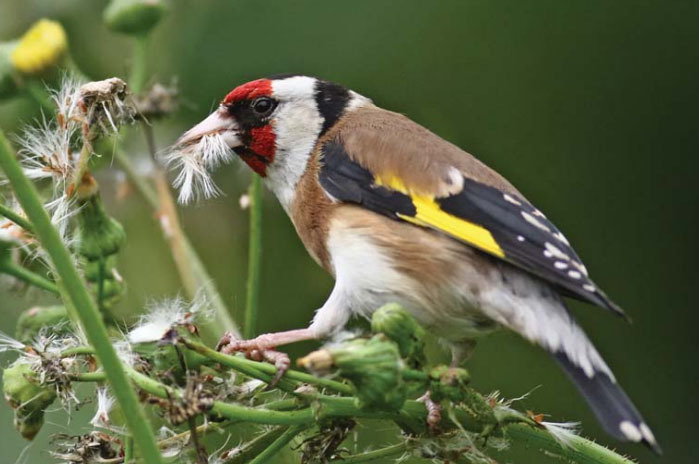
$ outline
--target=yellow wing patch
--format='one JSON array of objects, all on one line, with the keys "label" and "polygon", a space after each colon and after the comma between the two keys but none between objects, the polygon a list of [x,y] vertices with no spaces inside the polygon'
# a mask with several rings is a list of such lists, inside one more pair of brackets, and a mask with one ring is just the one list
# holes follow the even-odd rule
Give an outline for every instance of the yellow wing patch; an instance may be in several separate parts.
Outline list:
[{"label": "yellow wing patch", "polygon": [[400,192],[410,197],[416,209],[416,214],[413,216],[398,214],[401,219],[425,227],[430,227],[441,231],[453,237],[464,241],[497,257],[504,258],[505,254],[488,230],[483,227],[443,211],[432,196],[414,193],[407,189],[403,182],[394,176],[383,178],[375,178],[375,184],[381,186],[386,187]]}]

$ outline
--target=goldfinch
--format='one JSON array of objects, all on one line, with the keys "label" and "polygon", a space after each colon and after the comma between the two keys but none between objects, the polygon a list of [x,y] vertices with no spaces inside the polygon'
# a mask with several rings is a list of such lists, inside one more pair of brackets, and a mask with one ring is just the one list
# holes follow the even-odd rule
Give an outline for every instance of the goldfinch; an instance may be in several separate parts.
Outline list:
[{"label": "goldfinch", "polygon": [[[624,314],[589,277],[587,270],[562,233],[507,180],[468,153],[402,115],[375,106],[371,100],[340,85],[304,75],[281,75],[249,82],[230,91],[211,115],[181,136],[176,145],[185,159],[179,181],[187,196],[198,175],[219,163],[230,149],[258,175],[279,200],[312,258],[335,278],[335,286],[324,305],[317,310],[308,328],[264,335],[245,341],[225,336],[220,347],[226,352],[239,351],[276,362],[283,372],[289,359],[275,350],[277,346],[303,340],[327,338],[341,329],[352,316],[367,316],[387,302],[399,302],[423,325],[451,346],[455,365],[461,361],[477,337],[504,326],[551,353],[584,397],[606,431],[618,439],[643,443],[659,451],[654,435],[621,387],[606,363],[568,311],[564,296],[588,302],[620,315]],[[202,181],[205,190],[213,191],[209,177]],[[204,147],[203,155],[190,147]]]}]

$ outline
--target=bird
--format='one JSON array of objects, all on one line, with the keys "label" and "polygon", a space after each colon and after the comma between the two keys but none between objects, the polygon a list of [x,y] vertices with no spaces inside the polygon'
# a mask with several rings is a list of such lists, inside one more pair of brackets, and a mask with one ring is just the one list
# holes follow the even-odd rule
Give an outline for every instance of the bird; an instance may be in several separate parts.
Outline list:
[{"label": "bird", "polygon": [[625,313],[590,279],[586,267],[558,228],[501,175],[465,151],[403,115],[376,106],[372,100],[341,85],[315,77],[297,74],[282,74],[247,82],[227,93],[215,111],[180,137],[175,147],[191,147],[213,136],[253,170],[284,208],[311,257],[336,279],[331,293],[306,328],[261,335],[251,340],[240,340],[226,333],[218,348],[227,353],[238,351],[275,363],[282,373],[290,362],[276,347],[298,341],[326,339],[339,332],[352,317],[368,317],[382,305],[393,301],[403,306],[419,323],[451,347],[453,365],[458,365],[469,355],[477,338],[502,328],[511,330],[551,354],[579,391],[607,433],[620,440],[643,443],[660,454],[655,435],[617,381],[616,377],[569,311],[565,298],[579,299],[625,318]]}]

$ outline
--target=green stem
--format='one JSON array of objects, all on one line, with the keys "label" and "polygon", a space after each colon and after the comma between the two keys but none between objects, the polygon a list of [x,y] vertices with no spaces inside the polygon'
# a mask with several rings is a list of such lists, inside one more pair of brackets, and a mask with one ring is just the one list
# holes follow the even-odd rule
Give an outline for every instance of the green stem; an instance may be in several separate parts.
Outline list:
[{"label": "green stem", "polygon": [[104,300],[104,283],[106,275],[106,269],[105,260],[104,256],[100,256],[98,264],[98,278],[97,301],[99,311],[103,314],[105,313]]},{"label": "green stem", "polygon": [[251,460],[265,449],[267,448],[288,430],[288,428],[282,427],[276,427],[250,441],[237,451],[237,453],[228,460],[224,461],[227,464],[248,464]]},{"label": "green stem", "polygon": [[[426,411],[423,403],[413,400],[406,401],[400,411],[387,411],[360,409],[352,397],[335,397],[318,394],[315,399],[320,406],[316,408],[308,407],[300,409],[288,410],[294,403],[289,400],[283,400],[268,404],[261,408],[254,408],[215,401],[211,412],[232,421],[285,426],[304,425],[309,426],[325,419],[347,417],[403,421],[407,419],[413,424],[420,424],[424,432],[426,417]],[[633,464],[630,460],[604,447],[582,437],[577,436],[571,437],[569,446],[563,446],[543,428],[524,424],[509,424],[504,429],[505,435],[517,443],[524,443],[573,462],[584,464]],[[138,387],[155,396],[165,399],[181,397],[181,392],[166,386],[128,367],[127,374]],[[481,433],[483,424],[474,419],[471,413],[460,408],[455,408],[454,412],[457,422],[465,429],[474,433]],[[105,380],[105,375],[100,372],[77,375],[73,380],[96,382]],[[446,429],[455,425],[446,419],[441,423]]]},{"label": "green stem", "polygon": [[132,59],[131,72],[128,84],[134,94],[138,94],[142,91],[145,84],[147,73],[147,59],[148,35],[144,34],[134,38]]},{"label": "green stem", "polygon": [[383,459],[404,453],[408,448],[407,443],[400,443],[390,446],[372,451],[350,456],[344,457],[340,459],[334,460],[331,462],[341,462],[344,464],[354,464],[361,463]]},{"label": "green stem", "polygon": [[249,191],[250,201],[248,269],[244,332],[244,337],[248,339],[255,337],[258,313],[261,260],[262,206],[262,181],[260,177],[254,174],[252,180]]},{"label": "green stem", "polygon": [[288,427],[283,433],[266,448],[251,461],[250,464],[261,464],[271,462],[270,460],[295,437],[307,427],[302,425]]},{"label": "green stem", "polygon": [[10,208],[5,205],[0,203],[0,215],[7,218],[25,230],[29,232],[33,233],[34,229],[31,223],[25,219],[25,218],[18,214]]},{"label": "green stem", "polygon": [[77,164],[75,168],[71,183],[67,189],[68,196],[74,195],[82,182],[89,165],[89,161],[92,155],[92,145],[85,135],[82,140],[83,144],[80,151]]},{"label": "green stem", "polygon": [[[276,372],[276,367],[267,363],[258,362],[235,356],[228,355],[217,351],[201,343],[186,339],[182,341],[188,348],[211,359],[247,375],[257,378],[264,381],[268,381],[268,377],[261,378],[249,369],[254,369],[269,376],[273,376]],[[284,375],[283,379],[287,379],[331,389],[337,392],[349,395],[354,394],[354,389],[351,385],[328,379],[316,377],[309,374],[293,370],[288,370]]]},{"label": "green stem", "polygon": [[124,464],[132,464],[134,457],[133,437],[127,435],[124,439],[124,461],[123,459]]},{"label": "green stem", "polygon": [[51,258],[57,274],[77,313],[90,343],[95,349],[97,357],[104,369],[117,399],[123,411],[128,426],[144,458],[150,463],[156,464],[162,462],[152,430],[123,369],[120,361],[108,337],[107,331],[100,314],[73,262],[72,258],[51,221],[34,186],[26,177],[9,144],[2,131],[0,131],[0,166],[9,180],[20,203],[36,230],[36,235]]},{"label": "green stem", "polygon": [[56,284],[40,275],[29,270],[9,260],[2,260],[0,263],[0,273],[5,273],[25,282],[48,291],[59,296],[59,292]]}]

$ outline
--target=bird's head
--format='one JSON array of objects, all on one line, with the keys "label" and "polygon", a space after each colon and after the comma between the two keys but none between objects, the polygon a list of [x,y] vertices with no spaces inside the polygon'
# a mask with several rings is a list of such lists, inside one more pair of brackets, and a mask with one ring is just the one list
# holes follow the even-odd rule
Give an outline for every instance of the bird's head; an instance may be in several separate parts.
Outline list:
[{"label": "bird's head", "polygon": [[256,172],[263,177],[274,176],[275,172],[292,170],[302,159],[306,160],[320,136],[328,130],[350,106],[359,106],[369,100],[339,85],[312,77],[297,75],[282,75],[252,81],[238,86],[225,96],[216,110],[205,119],[181,136],[176,145],[181,146],[193,144],[210,135],[220,135],[225,144]]}]

